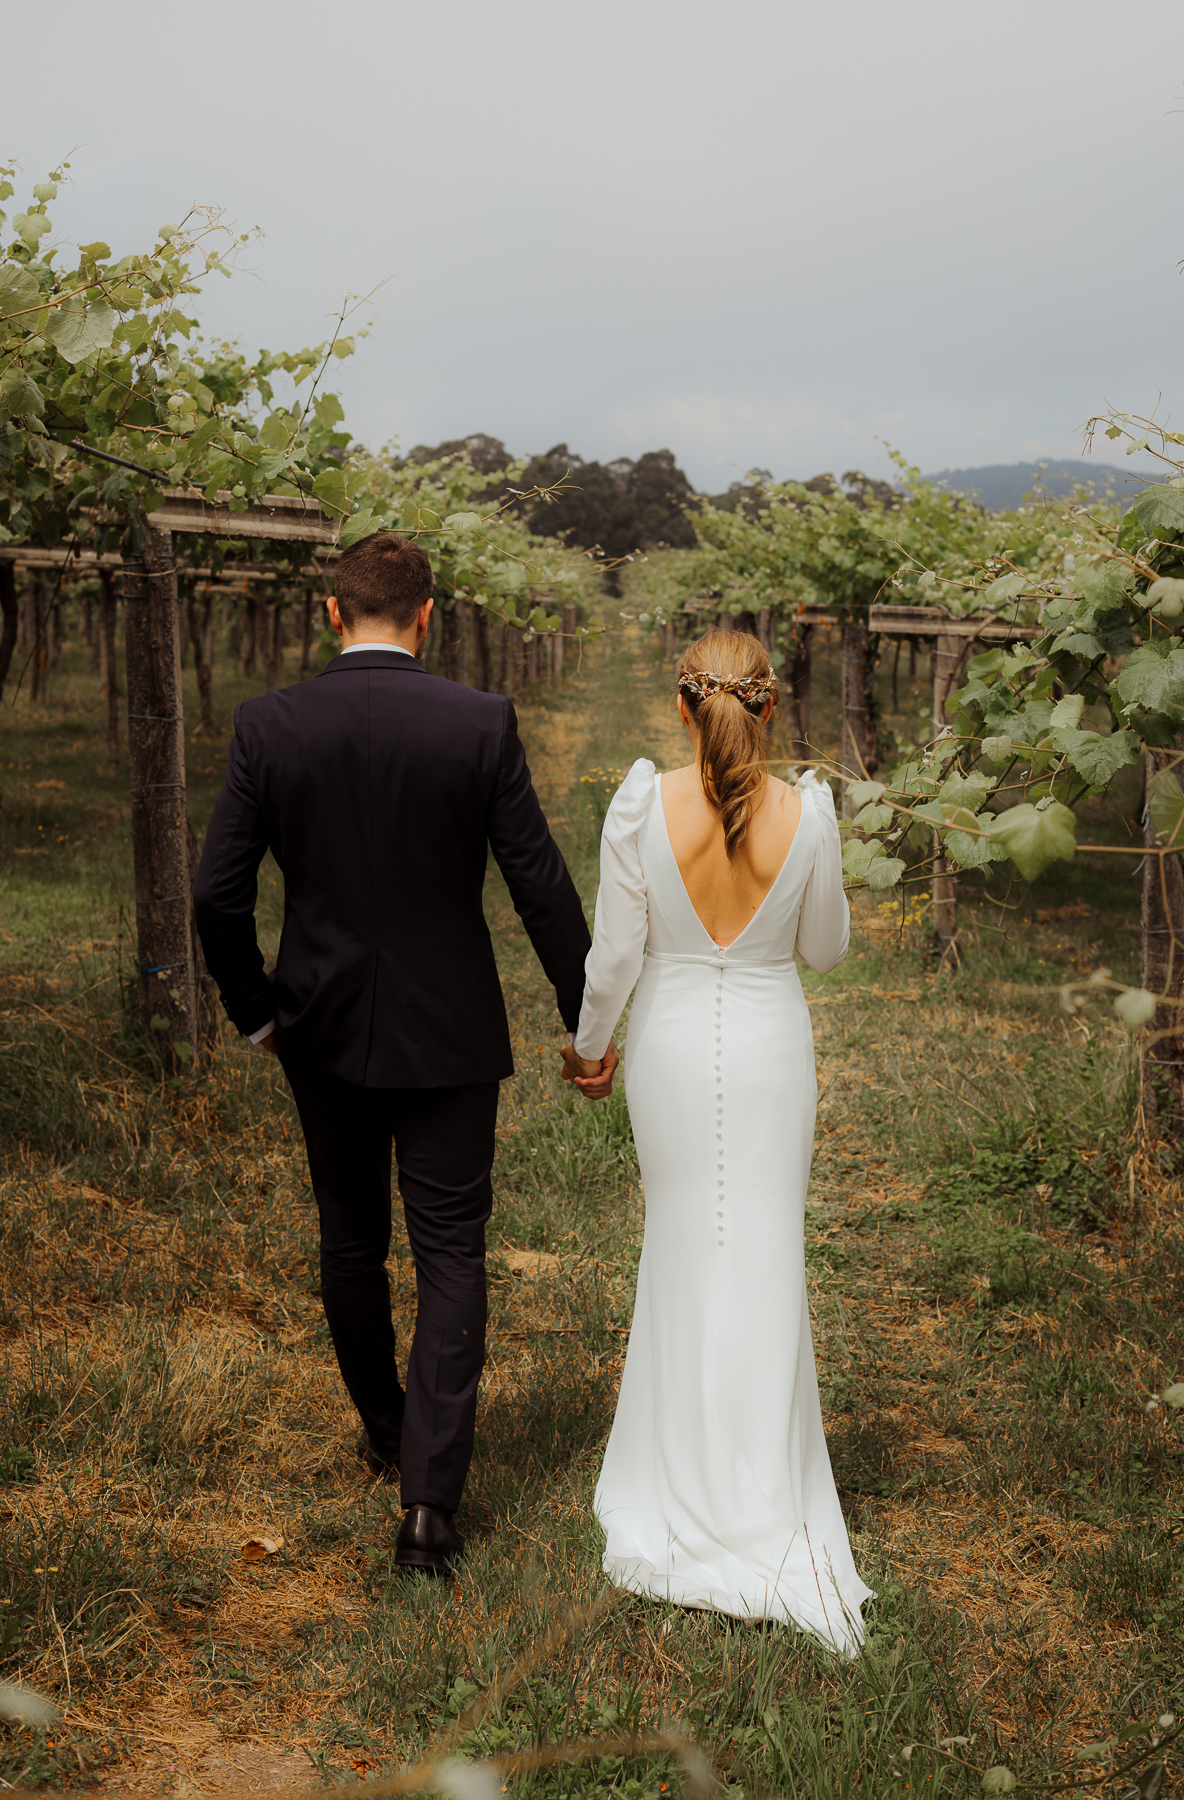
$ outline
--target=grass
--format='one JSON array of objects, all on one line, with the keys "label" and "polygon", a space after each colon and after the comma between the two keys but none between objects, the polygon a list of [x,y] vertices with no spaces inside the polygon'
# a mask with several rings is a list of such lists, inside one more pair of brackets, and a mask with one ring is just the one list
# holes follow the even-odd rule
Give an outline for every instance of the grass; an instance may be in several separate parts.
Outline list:
[{"label": "grass", "polygon": [[[621,1368],[644,1215],[625,1107],[577,1105],[558,1081],[554,1006],[500,883],[488,886],[519,1071],[503,1090],[491,1259],[490,1341],[474,1464],[461,1518],[470,1554],[452,1587],[404,1585],[390,1562],[400,1514],[387,1489],[363,1479],[317,1298],[315,1227],[298,1130],[276,1066],[230,1037],[188,1083],[160,1082],[130,1009],[129,822],[122,777],[106,771],[99,700],[80,645],[68,643],[41,716],[5,705],[0,730],[0,1674],[51,1696],[64,1713],[54,1727],[0,1723],[0,1776],[16,1785],[96,1783],[103,1792],[376,1780],[430,1753],[501,1757],[511,1793],[658,1796],[689,1780],[681,1745],[692,1738],[733,1794],[974,1795],[991,1764],[1080,1791],[1115,1764],[1074,1755],[1180,1709],[1182,1416],[1152,1399],[1184,1372],[1184,1265],[1178,1170],[1131,1136],[1132,1061],[1105,1005],[1070,1018],[1057,1005],[1064,974],[1137,966],[1137,889],[1080,860],[1024,892],[970,890],[965,969],[952,977],[933,968],[923,901],[860,902],[850,958],[831,978],[806,977],[820,1058],[820,1129],[808,1210],[808,1262],[827,1436],[861,1571],[876,1589],[865,1656],[842,1668],[799,1634],[664,1607],[605,1587],[590,1501]],[[564,682],[521,708],[531,763],[549,815],[590,904],[608,769],[682,756],[666,675],[639,639],[613,636]],[[219,669],[215,741],[191,743],[192,806],[200,829],[213,801],[238,675]],[[415,1289],[401,1235],[389,1266],[403,1357]],[[821,654],[815,704],[822,739],[838,727]],[[262,930],[274,943],[280,890],[273,870],[263,880]],[[900,736],[923,704],[924,671],[901,687]],[[1148,1735],[1126,1741],[1137,1773],[1156,1761]],[[242,1559],[247,1538],[283,1540],[262,1562]]]}]

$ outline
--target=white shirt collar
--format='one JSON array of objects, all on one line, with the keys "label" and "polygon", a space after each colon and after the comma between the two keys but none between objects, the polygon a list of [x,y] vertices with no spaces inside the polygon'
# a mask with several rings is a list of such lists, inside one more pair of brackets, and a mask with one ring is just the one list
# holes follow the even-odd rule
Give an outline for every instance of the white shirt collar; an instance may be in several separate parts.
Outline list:
[{"label": "white shirt collar", "polygon": [[402,646],[389,643],[380,643],[356,643],[344,648],[339,654],[347,654],[363,651],[391,651],[413,657],[413,653]]}]

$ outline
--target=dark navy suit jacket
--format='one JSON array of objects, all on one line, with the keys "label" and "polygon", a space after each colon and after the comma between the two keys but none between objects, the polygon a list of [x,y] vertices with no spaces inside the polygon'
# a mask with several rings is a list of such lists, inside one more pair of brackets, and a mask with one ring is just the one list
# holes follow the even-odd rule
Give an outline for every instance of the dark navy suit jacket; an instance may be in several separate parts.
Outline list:
[{"label": "dark navy suit jacket", "polygon": [[[274,1018],[285,1056],[367,1087],[455,1087],[500,1079],[513,1071],[507,1018],[481,897],[490,846],[571,1031],[578,1022],[590,938],[581,903],[534,793],[511,702],[428,674],[418,661],[397,651],[365,650],[338,656],[317,678],[244,702],[237,708],[227,776],[214,808],[196,879],[196,917],[205,957],[232,1022],[248,1036]],[[268,848],[283,873],[286,905],[275,973],[266,975],[254,923],[258,866]]]}]

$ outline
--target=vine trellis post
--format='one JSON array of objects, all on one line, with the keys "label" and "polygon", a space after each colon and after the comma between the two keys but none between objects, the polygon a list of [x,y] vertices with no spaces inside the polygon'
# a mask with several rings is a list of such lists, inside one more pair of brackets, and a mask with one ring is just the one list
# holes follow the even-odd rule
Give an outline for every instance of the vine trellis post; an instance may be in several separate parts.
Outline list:
[{"label": "vine trellis post", "polygon": [[192,917],[191,829],[186,808],[185,747],[177,586],[172,534],[148,523],[139,556],[125,560],[123,574],[129,770],[131,787],[138,980],[141,1016],[159,1044],[165,1064],[190,1062],[199,1048],[199,988]]},{"label": "vine trellis post", "polygon": [[142,1019],[159,1045],[166,1066],[190,1063],[217,1025],[212,990],[195,930],[192,895],[198,847],[187,809],[180,628],[173,532],[331,544],[337,534],[319,509],[298,500],[270,496],[239,514],[184,493],[166,493],[163,505],[149,516],[140,555],[126,560],[123,569],[124,625],[140,1005]]},{"label": "vine trellis post", "polygon": [[5,681],[16,647],[19,617],[15,586],[15,565],[10,561],[0,563],[0,695],[2,695]]},{"label": "vine trellis post", "polygon": [[[1144,1117],[1156,1121],[1163,1132],[1184,1128],[1184,856],[1148,853],[1143,865],[1140,983],[1149,994],[1164,996],[1151,1022],[1152,1040],[1144,1048],[1141,1065],[1141,1100]],[[1184,767],[1184,733],[1178,732],[1172,747],[1144,751],[1145,771],[1144,843],[1150,853],[1157,849],[1157,833],[1150,814],[1151,783],[1158,772],[1173,767],[1178,775]]]},{"label": "vine trellis post", "polygon": [[[841,686],[842,738],[840,762],[853,781],[874,777],[878,764],[875,728],[868,695],[872,634],[867,614],[852,608],[843,618],[841,645]],[[850,818],[858,810],[850,797],[850,787],[844,787],[841,810]]]},{"label": "vine trellis post", "polygon": [[[942,835],[935,831],[933,837],[932,913],[934,930],[941,961],[957,968],[959,961],[958,936],[958,897],[957,864],[945,853]],[[932,727],[935,740],[951,721],[950,697],[956,687],[959,673],[968,644],[965,636],[939,631],[934,640],[933,661],[933,704]]]},{"label": "vine trellis post", "polygon": [[115,569],[103,566],[100,570],[101,593],[98,622],[99,657],[106,704],[108,765],[112,769],[117,768],[119,755],[119,704],[116,641],[116,620]]}]

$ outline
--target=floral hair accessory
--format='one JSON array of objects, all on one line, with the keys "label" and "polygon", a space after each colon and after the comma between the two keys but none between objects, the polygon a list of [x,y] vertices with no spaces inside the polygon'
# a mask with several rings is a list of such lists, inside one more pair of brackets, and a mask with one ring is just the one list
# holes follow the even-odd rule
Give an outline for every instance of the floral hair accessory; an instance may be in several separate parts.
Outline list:
[{"label": "floral hair accessory", "polygon": [[681,676],[678,684],[680,691],[692,693],[702,700],[722,692],[736,696],[746,706],[760,705],[777,692],[777,681],[773,674],[740,678],[724,676],[711,671],[692,671]]}]

